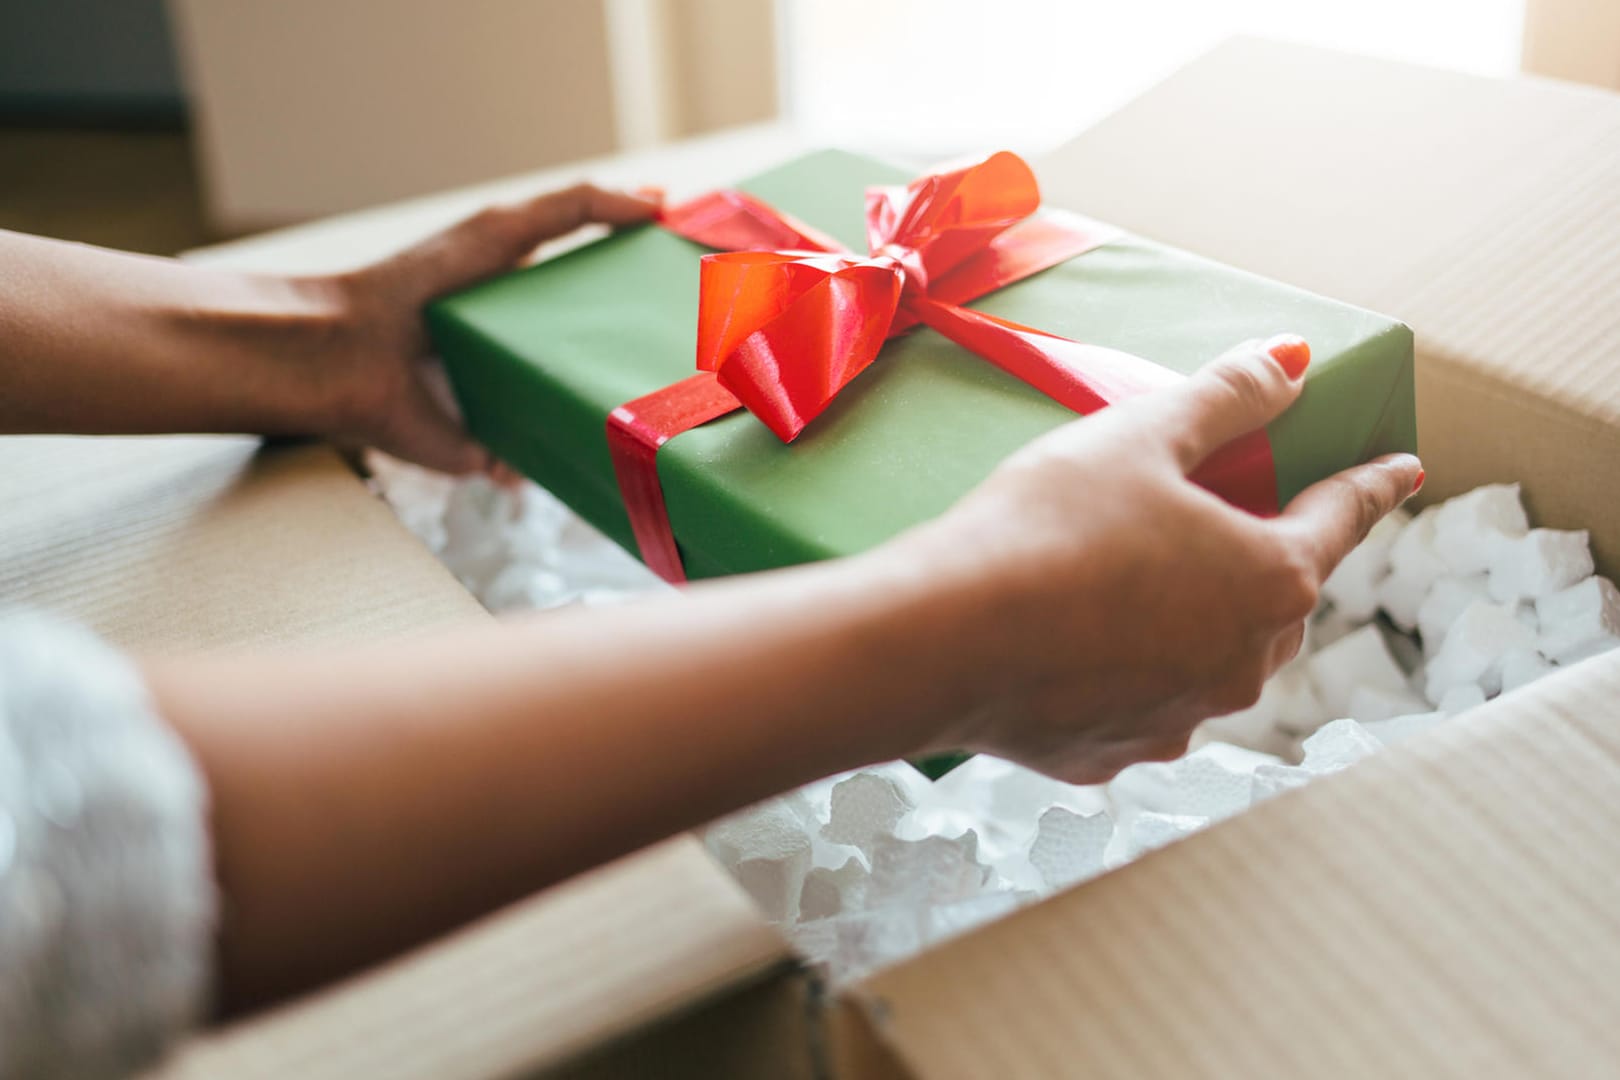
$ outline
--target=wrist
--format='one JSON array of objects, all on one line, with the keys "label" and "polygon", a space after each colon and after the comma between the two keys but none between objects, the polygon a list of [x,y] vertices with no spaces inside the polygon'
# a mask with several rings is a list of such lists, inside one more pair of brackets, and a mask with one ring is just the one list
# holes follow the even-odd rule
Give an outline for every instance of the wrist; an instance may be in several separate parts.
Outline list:
[{"label": "wrist", "polygon": [[160,318],[183,342],[179,355],[192,356],[191,376],[211,387],[209,407],[219,429],[282,435],[325,435],[339,428],[351,394],[346,371],[331,359],[342,354],[355,322],[349,301],[335,279],[201,271],[175,303],[161,311]]},{"label": "wrist", "polygon": [[885,648],[875,659],[892,694],[891,723],[884,726],[893,743],[885,748],[885,758],[924,756],[973,746],[975,721],[993,697],[998,676],[994,635],[998,591],[982,566],[975,569],[947,531],[931,524],[850,561],[866,592],[880,599],[879,634]]}]

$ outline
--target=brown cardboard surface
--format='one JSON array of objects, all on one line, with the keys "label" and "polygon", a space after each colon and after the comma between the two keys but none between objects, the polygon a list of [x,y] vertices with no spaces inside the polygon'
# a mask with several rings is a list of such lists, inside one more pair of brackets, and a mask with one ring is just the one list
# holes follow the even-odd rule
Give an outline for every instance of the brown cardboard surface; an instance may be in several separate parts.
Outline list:
[{"label": "brown cardboard surface", "polygon": [[[821,1003],[812,984],[801,972],[784,969],[764,982],[748,982],[730,989],[719,999],[647,1028],[564,1067],[545,1073],[545,1080],[755,1080],[826,1080],[816,1031]],[[870,1074],[873,1080],[889,1080],[889,1074]]]},{"label": "brown cardboard surface", "polygon": [[[787,961],[786,945],[760,918],[745,894],[709,858],[695,839],[680,837],[572,881],[371,974],[199,1042],[161,1075],[176,1080],[210,1077],[391,1078],[395,1080],[484,1080],[536,1076],[614,1076],[683,1045],[690,1051],[695,1029],[650,1034],[627,1045],[624,1058],[606,1048],[631,1032],[760,981]],[[779,1076],[804,1075],[805,1041],[791,1021],[796,1014],[779,1001],[694,1013],[714,1038],[731,1041],[706,1058],[690,1056],[669,1061],[667,1075],[740,1075],[749,1074],[739,1064],[767,1052],[781,1061]],[[601,1052],[594,1062],[577,1060],[592,1048]]]},{"label": "brown cardboard surface", "polygon": [[482,615],[482,609],[329,448],[312,444],[260,450],[256,438],[0,438],[0,603],[37,605],[85,622],[117,644],[150,649],[363,640]]},{"label": "brown cardboard surface", "polygon": [[1620,182],[1620,95],[1538,80],[1494,80],[1243,38],[1216,49],[1038,164],[1047,199],[1218,259],[1400,317],[1416,330],[1420,445],[1428,472],[1428,497],[1443,497],[1491,480],[1524,480],[1533,517],[1547,527],[1592,528],[1601,568],[1620,572],[1620,501],[1591,497],[1611,484],[1620,453]]},{"label": "brown cardboard surface", "polygon": [[885,1037],[917,1074],[931,1078],[1017,1077],[1562,1077],[1612,1075],[1620,1061],[1620,809],[1620,657],[1611,654],[1542,681],[1451,725],[1272,802],[872,979],[859,991]]}]

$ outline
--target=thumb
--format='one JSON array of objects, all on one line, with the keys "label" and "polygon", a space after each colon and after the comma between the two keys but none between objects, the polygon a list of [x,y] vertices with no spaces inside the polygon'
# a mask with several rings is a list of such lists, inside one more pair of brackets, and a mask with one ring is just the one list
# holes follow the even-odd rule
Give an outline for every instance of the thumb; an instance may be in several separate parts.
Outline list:
[{"label": "thumb", "polygon": [[1267,340],[1244,342],[1178,385],[1158,392],[1141,401],[1141,413],[1156,430],[1166,433],[1171,450],[1183,471],[1190,473],[1221,446],[1264,426],[1283,412],[1299,397],[1310,358],[1309,344],[1295,335],[1280,335]]}]

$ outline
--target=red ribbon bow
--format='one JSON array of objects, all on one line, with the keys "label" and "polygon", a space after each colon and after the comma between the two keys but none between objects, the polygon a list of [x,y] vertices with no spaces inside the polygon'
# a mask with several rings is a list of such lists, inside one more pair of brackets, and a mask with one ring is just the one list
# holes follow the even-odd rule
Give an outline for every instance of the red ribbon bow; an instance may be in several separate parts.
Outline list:
[{"label": "red ribbon bow", "polygon": [[[817,230],[740,191],[718,190],[665,211],[660,222],[676,234],[722,252],[702,256],[697,353],[699,374],[617,408],[608,419],[608,441],[625,504],[645,563],[669,582],[685,580],[656,469],[656,450],[677,434],[745,406],[785,442],[791,442],[878,355],[886,339],[923,323],[1082,415],[1183,377],[1167,368],[1119,351],[1072,341],[964,308],[962,304],[1084,253],[1118,235],[1115,230],[1075,216],[1050,212],[1038,215],[1039,189],[1030,167],[1013,153],[1001,152],[970,166],[924,176],[903,188],[871,188],[866,203],[870,257],[857,256]],[[1274,514],[1277,500],[1269,443],[1260,432],[1233,445],[1200,473],[1199,480],[1245,509]]]}]

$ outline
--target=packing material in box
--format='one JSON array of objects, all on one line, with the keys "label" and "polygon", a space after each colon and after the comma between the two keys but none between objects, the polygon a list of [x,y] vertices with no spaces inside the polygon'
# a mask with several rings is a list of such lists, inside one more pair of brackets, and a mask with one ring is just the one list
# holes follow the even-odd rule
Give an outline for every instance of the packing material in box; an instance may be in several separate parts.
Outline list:
[{"label": "packing material in box", "polygon": [[[929,326],[891,337],[875,361],[799,434],[728,378],[747,362],[749,342],[775,332],[764,366],[790,392],[796,379],[785,353],[827,333],[824,311],[784,327],[815,295],[800,297],[751,338],[734,329],[748,305],[728,293],[715,297],[714,321],[733,337],[715,348],[699,331],[700,245],[684,237],[699,232],[673,222],[633,229],[435,303],[429,324],[473,433],[604,531],[664,574],[636,516],[636,485],[626,483],[608,431],[620,408],[693,375],[693,356],[711,352],[722,382],[764,419],[738,411],[676,435],[656,448],[656,478],[679,551],[674,576],[705,577],[774,567],[861,551],[946,509],[1012,451],[1075,415],[1063,405],[931,328],[964,340],[961,328],[903,300],[896,318],[886,275],[870,312],[877,344],[920,309]],[[1210,485],[1244,504],[1272,509],[1318,478],[1378,453],[1415,448],[1410,332],[1395,321],[1069,216],[1037,215],[991,240],[1012,219],[1006,206],[1021,183],[1034,207],[1034,182],[1011,155],[996,155],[974,170],[917,183],[888,208],[901,224],[886,231],[879,210],[863,221],[863,191],[907,182],[906,173],[866,158],[830,151],[809,155],[741,184],[743,191],[856,249],[872,227],[878,259],[850,261],[855,275],[878,267],[925,198],[937,198],[941,240],[898,252],[906,294],[925,279],[927,298],[962,299],[960,256],[975,198],[989,206],[975,248],[1074,223],[1081,253],[987,291],[970,289],[971,309],[1050,334],[1086,343],[1057,361],[1104,384],[1140,369],[1147,386],[1195,369],[1234,343],[1287,331],[1307,337],[1315,357],[1301,401],[1270,426],[1253,459],[1234,466],[1245,478],[1211,477]],[[805,261],[768,258],[764,299],[793,287],[789,273]],[[836,337],[826,357],[793,356],[790,362],[859,367],[848,337]],[[702,270],[706,306],[716,278],[736,265],[723,256]],[[822,403],[793,399],[784,409],[798,423]],[[711,202],[669,212],[684,220],[708,214]],[[966,333],[1003,332],[999,323],[969,323]],[[818,367],[810,382],[836,379]]]}]

